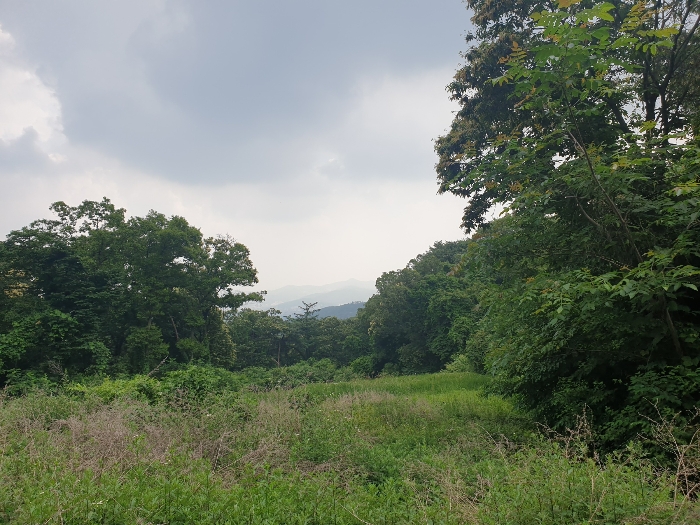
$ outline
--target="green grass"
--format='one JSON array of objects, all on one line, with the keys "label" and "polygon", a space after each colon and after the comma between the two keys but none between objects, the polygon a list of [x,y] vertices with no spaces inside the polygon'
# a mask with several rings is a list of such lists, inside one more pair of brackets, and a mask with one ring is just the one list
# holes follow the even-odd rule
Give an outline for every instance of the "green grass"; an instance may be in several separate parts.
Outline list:
[{"label": "green grass", "polygon": [[482,375],[470,373],[443,373],[406,376],[385,376],[370,380],[364,379],[332,384],[311,384],[304,387],[310,392],[325,396],[348,394],[371,391],[378,392],[384,392],[396,395],[419,395],[449,393],[465,390],[470,391],[476,391],[488,384],[488,378]]},{"label": "green grass", "polygon": [[694,503],[674,489],[674,475],[656,472],[635,448],[616,458],[598,460],[585,449],[585,434],[561,443],[537,437],[535,425],[503,399],[480,394],[489,379],[471,373],[444,373],[314,385],[259,393],[221,389],[212,395],[165,389],[153,382],[99,384],[92,387],[72,387],[57,395],[35,393],[0,401],[0,523],[35,524],[105,523],[304,524],[445,524],[696,523],[699,517]]}]

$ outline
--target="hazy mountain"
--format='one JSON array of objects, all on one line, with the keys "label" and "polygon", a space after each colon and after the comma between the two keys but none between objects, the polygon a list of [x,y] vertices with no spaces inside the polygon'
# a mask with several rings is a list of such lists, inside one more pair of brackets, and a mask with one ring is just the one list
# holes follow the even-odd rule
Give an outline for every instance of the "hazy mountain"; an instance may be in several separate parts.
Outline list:
[{"label": "hazy mountain", "polygon": [[317,315],[318,318],[335,317],[339,319],[347,319],[353,317],[357,314],[358,309],[363,308],[366,302],[354,302],[337,306],[331,306],[320,309]]},{"label": "hazy mountain", "polygon": [[376,292],[364,288],[352,287],[348,287],[337,290],[326,292],[311,294],[301,298],[272,306],[276,309],[281,311],[283,316],[301,312],[300,308],[303,302],[308,304],[312,303],[316,303],[314,310],[333,306],[337,306],[355,302],[364,302]]},{"label": "hazy mountain", "polygon": [[261,303],[251,303],[245,306],[257,309],[275,308],[281,311],[284,316],[299,312],[299,306],[302,306],[302,302],[311,303],[317,303],[315,308],[318,309],[358,302],[364,302],[377,291],[372,281],[361,281],[354,279],[318,286],[311,285],[293,286],[286,286],[282,288],[268,291],[265,297],[265,301]]}]

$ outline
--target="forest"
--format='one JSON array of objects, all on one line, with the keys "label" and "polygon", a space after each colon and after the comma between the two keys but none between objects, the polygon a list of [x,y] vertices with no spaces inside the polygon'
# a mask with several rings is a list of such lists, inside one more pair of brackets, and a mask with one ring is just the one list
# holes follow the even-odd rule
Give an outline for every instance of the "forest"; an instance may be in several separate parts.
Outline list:
[{"label": "forest", "polygon": [[[446,91],[459,106],[449,130],[436,140],[438,191],[464,197],[464,241],[438,242],[400,269],[383,273],[376,281],[377,292],[352,319],[318,318],[313,303],[291,316],[249,307],[264,295],[244,290],[258,281],[247,246],[229,237],[206,238],[184,218],[156,213],[130,217],[108,199],[50,206],[54,216],[9,233],[0,246],[0,442],[1,484],[0,522],[82,522],[205,523],[698,523],[700,484],[700,58],[700,4],[693,0],[651,2],[563,0],[557,2],[468,0],[474,28],[463,62]],[[91,450],[107,431],[122,432],[120,452]],[[145,483],[141,495],[127,495],[129,484]],[[299,493],[286,504],[268,502],[290,492]],[[28,468],[38,472],[35,488],[23,474]],[[36,458],[59,456],[53,470]]]}]

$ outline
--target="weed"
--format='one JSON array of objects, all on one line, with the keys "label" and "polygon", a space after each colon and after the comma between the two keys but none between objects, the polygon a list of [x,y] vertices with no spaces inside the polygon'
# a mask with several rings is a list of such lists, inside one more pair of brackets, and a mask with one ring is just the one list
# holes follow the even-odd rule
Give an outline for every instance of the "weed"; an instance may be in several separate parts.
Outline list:
[{"label": "weed", "polygon": [[[466,372],[305,385],[292,389],[275,388],[253,393],[230,378],[198,370],[160,381],[150,377],[90,386],[69,385],[62,393],[29,392],[25,396],[0,399],[0,523],[73,523],[348,524],[368,523],[372,525],[437,524],[693,523],[696,449],[677,446],[680,469],[660,473],[635,445],[622,455],[600,458],[590,452],[584,426],[569,435],[544,437],[505,400],[480,394],[487,378]],[[671,446],[676,429],[657,425],[659,442]]]}]

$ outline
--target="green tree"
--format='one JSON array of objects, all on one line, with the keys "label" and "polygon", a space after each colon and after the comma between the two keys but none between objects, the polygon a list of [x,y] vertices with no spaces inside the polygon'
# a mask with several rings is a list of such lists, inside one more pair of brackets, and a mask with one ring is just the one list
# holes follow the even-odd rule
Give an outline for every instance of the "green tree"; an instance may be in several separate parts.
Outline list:
[{"label": "green tree", "polygon": [[319,309],[315,309],[316,303],[307,303],[302,301],[302,305],[298,308],[302,311],[287,317],[287,322],[288,332],[287,341],[290,351],[290,357],[295,360],[307,360],[313,357],[318,345],[319,327],[319,320],[317,316]]},{"label": "green tree", "polygon": [[[437,139],[435,148],[440,158],[436,167],[441,192],[450,192],[468,199],[462,225],[470,231],[482,224],[493,204],[506,204],[518,195],[522,179],[508,177],[502,166],[491,164],[503,154],[504,141],[513,135],[535,130],[540,136],[561,129],[562,115],[552,107],[547,111],[521,103],[522,95],[515,96],[516,85],[511,82],[491,82],[506,75],[514,63],[506,59],[516,46],[520,53],[542,44],[542,27],[531,15],[551,7],[552,3],[536,0],[467,0],[466,5],[475,12],[472,21],[476,31],[467,35],[467,42],[476,42],[464,53],[465,65],[459,69],[447,90],[460,107],[447,134]],[[638,35],[642,40],[629,47],[619,47],[605,59],[606,63],[615,56],[635,68],[623,89],[587,91],[590,96],[576,99],[577,110],[587,118],[577,120],[579,140],[582,144],[615,145],[620,136],[633,130],[640,121],[659,121],[656,134],[668,135],[689,126],[696,133],[699,123],[700,85],[695,81],[700,60],[697,29],[698,2],[681,0],[661,1],[648,4],[655,9],[644,10],[644,2],[613,0],[604,24],[608,39],[626,38],[627,24],[639,17],[640,9],[645,11],[642,31],[668,31],[677,26],[679,31],[663,39],[671,45],[657,45],[654,34]],[[578,148],[572,140],[542,142],[538,161],[544,170],[549,169],[552,158],[578,156]],[[594,4],[589,0],[574,2],[566,0],[562,3],[572,15],[589,8]],[[608,81],[620,71],[610,70]],[[638,111],[629,112],[633,104]],[[568,89],[558,94],[564,96]]]},{"label": "green tree", "polygon": [[467,247],[467,242],[461,241],[449,243],[438,242],[427,252],[410,261],[405,269],[384,273],[377,281],[378,293],[370,299],[358,315],[360,323],[370,337],[374,364],[378,372],[388,366],[390,370],[411,373],[434,371],[441,369],[455,354],[464,350],[468,338],[481,314],[471,277],[466,275],[456,276],[451,272]]},{"label": "green tree", "polygon": [[[700,154],[696,139],[697,69],[687,69],[697,58],[697,2],[660,3],[649,8],[643,3],[591,3],[562,0],[558,9],[529,3],[526,39],[506,42],[510,49],[494,65],[486,89],[503,94],[508,121],[495,119],[489,133],[478,142],[456,132],[468,121],[486,116],[475,105],[480,94],[471,91],[449,134],[438,141],[438,173],[443,189],[470,198],[463,226],[472,229],[484,223],[487,209],[500,203],[507,216],[477,230],[462,265],[463,270],[491,276],[480,300],[489,313],[480,322],[472,348],[485,356],[489,370],[500,378],[502,391],[511,394],[557,426],[571,425],[576,414],[587,404],[609,443],[620,443],[642,424],[638,414],[651,408],[649,401],[658,401],[671,411],[689,404],[693,399],[649,387],[665,383],[643,379],[682,375],[691,382],[700,360],[697,317],[699,267],[698,234],[698,161]],[[488,33],[498,22],[487,17],[483,30]],[[648,385],[649,400],[642,402],[642,385]],[[678,76],[693,75],[692,82]],[[480,68],[477,61],[466,67]]]},{"label": "green tree", "polygon": [[0,350],[1,372],[10,369],[49,371],[59,369],[77,373],[100,371],[141,372],[168,357],[180,361],[201,361],[231,367],[235,358],[233,343],[223,320],[223,312],[240,307],[245,301],[261,299],[259,295],[239,292],[237,288],[258,282],[247,248],[229,238],[205,238],[182,217],[168,217],[152,211],[144,217],[126,218],[125,210],[116,208],[107,198],[100,202],[86,201],[75,208],[59,201],[51,206],[56,219],[35,221],[28,226],[10,233],[0,247]]},{"label": "green tree", "polygon": [[261,367],[268,368],[289,362],[286,336],[288,332],[285,321],[280,317],[280,311],[273,309],[262,311],[244,308],[231,312],[227,317],[227,322],[236,351],[236,358],[235,369],[242,369],[248,367]]}]

